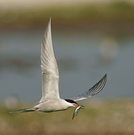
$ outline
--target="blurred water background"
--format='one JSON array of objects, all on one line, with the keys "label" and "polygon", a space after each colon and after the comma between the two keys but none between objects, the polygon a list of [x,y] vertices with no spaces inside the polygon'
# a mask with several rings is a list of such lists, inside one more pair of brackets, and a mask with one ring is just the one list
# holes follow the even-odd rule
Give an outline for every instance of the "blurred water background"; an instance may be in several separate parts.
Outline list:
[{"label": "blurred water background", "polygon": [[[134,55],[134,45],[133,14],[129,16],[129,12],[133,11],[133,7],[131,4],[124,2],[117,2],[104,5],[98,6],[92,4],[84,8],[84,3],[81,8],[80,5],[75,6],[75,10],[71,7],[66,7],[65,9],[56,7],[38,9],[25,7],[20,10],[17,8],[1,8],[1,14],[0,49],[0,102],[4,101],[9,97],[15,97],[24,102],[34,102],[40,98],[41,94],[41,81],[40,58],[40,45],[49,17],[52,17],[52,29],[53,41],[60,72],[60,88],[61,96],[66,98],[76,96],[83,91],[88,89],[91,87],[106,73],[108,74],[108,82],[103,92],[98,96],[105,99],[110,98],[133,98],[134,94],[133,71],[134,67],[134,63],[133,59]],[[124,9],[126,14],[124,16]],[[24,8],[26,11],[21,10]],[[61,9],[63,13],[60,13]],[[109,15],[109,18],[105,15]]]},{"label": "blurred water background", "polygon": [[[123,123],[120,128],[121,134],[126,132],[133,133],[133,121],[129,120],[133,118],[133,110],[129,105],[133,103],[134,91],[134,59],[134,8],[133,1],[104,1],[80,1],[76,4],[75,2],[71,3],[71,1],[66,2],[54,1],[46,2],[40,0],[41,4],[32,0],[19,2],[14,0],[14,2],[1,0],[0,11],[0,103],[6,105],[7,107],[16,106],[16,103],[35,103],[41,98],[41,80],[40,57],[40,45],[50,16],[52,19],[52,33],[55,52],[59,67],[60,75],[60,89],[61,97],[66,98],[77,96],[77,95],[93,86],[106,72],[108,76],[107,83],[103,91],[93,98],[100,101],[107,100],[115,101],[120,99],[124,101],[129,99],[130,103],[126,102],[122,104],[119,102],[116,108],[112,107],[117,103],[107,104],[99,104],[95,102],[88,113],[91,117],[93,114],[93,125],[95,125],[98,130],[96,134],[107,126],[107,119],[112,123],[106,131],[117,131],[116,127]],[[55,113],[48,125],[53,127],[54,132],[62,129],[55,127],[53,123],[59,122],[62,123],[62,121],[55,119]],[[5,128],[0,127],[0,131],[4,132],[11,123],[3,126]],[[112,109],[115,111],[106,113],[112,118],[104,117],[106,111]],[[125,108],[126,113],[122,116],[121,114],[125,104],[130,108]],[[14,134],[21,133],[12,127],[10,131]],[[40,133],[47,131],[47,127],[40,127]],[[88,121],[82,131],[84,132],[88,127],[89,121]],[[31,123],[36,127],[41,125],[38,123]],[[97,106],[100,110],[100,116],[96,111]],[[83,120],[87,120],[86,117],[87,111],[83,116]],[[27,133],[32,134],[35,132],[29,129]],[[97,131],[92,125],[90,130]],[[20,125],[26,122],[24,115],[24,120]],[[131,108],[130,114],[127,114],[129,109]],[[61,113],[62,119],[66,119],[63,115]],[[102,125],[99,125],[98,118]],[[77,124],[81,125],[80,120]],[[116,110],[120,106],[120,110]],[[2,118],[0,122],[3,123]],[[71,124],[70,128],[74,126]],[[127,121],[124,123],[123,120]],[[101,107],[103,108],[101,112]],[[21,129],[23,131],[22,126]]]},{"label": "blurred water background", "polygon": [[[134,63],[133,59],[134,55],[134,38],[130,35],[122,38],[118,39],[112,36],[108,35],[103,35],[99,32],[95,33],[90,32],[61,31],[59,32],[52,27],[53,41],[56,55],[59,67],[60,75],[60,90],[62,97],[67,97],[65,98],[76,96],[83,91],[87,90],[91,87],[106,73],[108,74],[108,81],[106,86],[103,92],[99,94],[99,97],[106,98],[133,98],[134,94],[133,72],[134,68]],[[38,100],[41,95],[41,81],[40,58],[40,44],[44,33],[44,29],[38,29],[40,30],[24,31],[4,31],[0,32],[0,39],[1,43],[0,54],[0,85],[1,89],[0,93],[0,100],[2,101],[11,96],[15,96],[21,100],[29,102]],[[55,22],[52,20],[52,24]]]}]

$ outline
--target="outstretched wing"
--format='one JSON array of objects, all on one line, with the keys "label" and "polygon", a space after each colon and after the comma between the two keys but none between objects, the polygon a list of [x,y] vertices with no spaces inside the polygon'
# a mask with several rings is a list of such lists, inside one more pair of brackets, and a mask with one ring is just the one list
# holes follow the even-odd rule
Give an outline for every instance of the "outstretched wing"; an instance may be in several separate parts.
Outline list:
[{"label": "outstretched wing", "polygon": [[56,60],[54,53],[52,42],[51,29],[51,20],[50,18],[48,25],[48,26],[45,33],[44,38],[41,45],[41,62],[42,78],[42,97],[40,101],[41,102],[45,101],[43,100],[51,99],[55,99],[59,98],[59,75],[58,68]]},{"label": "outstretched wing", "polygon": [[106,83],[107,79],[107,74],[105,74],[98,83],[97,83],[91,88],[89,90],[82,93],[75,98],[72,99],[75,101],[79,101],[87,99],[87,98],[95,95],[99,93],[104,87]]}]

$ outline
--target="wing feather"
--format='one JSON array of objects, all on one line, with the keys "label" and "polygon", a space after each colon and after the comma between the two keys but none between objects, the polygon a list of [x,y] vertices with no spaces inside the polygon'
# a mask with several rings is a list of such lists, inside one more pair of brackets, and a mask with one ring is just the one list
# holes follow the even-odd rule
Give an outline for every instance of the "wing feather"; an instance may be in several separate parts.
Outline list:
[{"label": "wing feather", "polygon": [[48,24],[48,26],[45,33],[44,38],[41,44],[41,62],[42,78],[42,97],[40,101],[41,102],[45,101],[43,100],[59,98],[59,73],[57,64],[56,59],[54,53],[52,41],[51,30],[51,18]]},{"label": "wing feather", "polygon": [[75,101],[79,101],[87,99],[87,98],[95,95],[99,93],[104,87],[106,83],[107,79],[107,74],[106,74],[101,78],[102,79],[98,82],[91,88],[89,90],[82,93],[75,98],[72,99]]}]

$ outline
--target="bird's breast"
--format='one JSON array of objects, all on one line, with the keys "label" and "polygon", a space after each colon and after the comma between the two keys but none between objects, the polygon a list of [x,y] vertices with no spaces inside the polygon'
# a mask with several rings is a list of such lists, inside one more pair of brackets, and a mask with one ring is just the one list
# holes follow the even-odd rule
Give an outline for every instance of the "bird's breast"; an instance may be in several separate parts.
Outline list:
[{"label": "bird's breast", "polygon": [[70,107],[70,105],[62,100],[47,100],[43,102],[38,105],[39,110],[38,108],[38,110],[44,112],[48,112],[59,111],[64,110]]}]

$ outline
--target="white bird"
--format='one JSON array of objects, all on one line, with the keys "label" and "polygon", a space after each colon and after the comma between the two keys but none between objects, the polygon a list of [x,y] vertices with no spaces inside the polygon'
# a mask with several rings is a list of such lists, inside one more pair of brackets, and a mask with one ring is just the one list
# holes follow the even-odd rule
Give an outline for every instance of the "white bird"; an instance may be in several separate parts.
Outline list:
[{"label": "white bird", "polygon": [[53,48],[51,32],[51,19],[50,19],[45,33],[44,38],[41,44],[41,61],[42,79],[42,96],[38,104],[31,108],[27,109],[21,109],[16,111],[19,112],[29,112],[33,111],[46,112],[50,112],[61,111],[65,110],[69,108],[75,108],[72,119],[73,118],[77,115],[77,114],[81,108],[83,108],[84,107],[76,102],[79,101],[89,98],[87,97],[89,97],[93,96],[101,91],[105,85],[106,83],[107,77],[106,73],[102,78],[102,79],[91,88],[87,91],[84,92],[75,98],[69,99],[64,99],[60,98],[59,91],[59,73],[57,64]]}]

